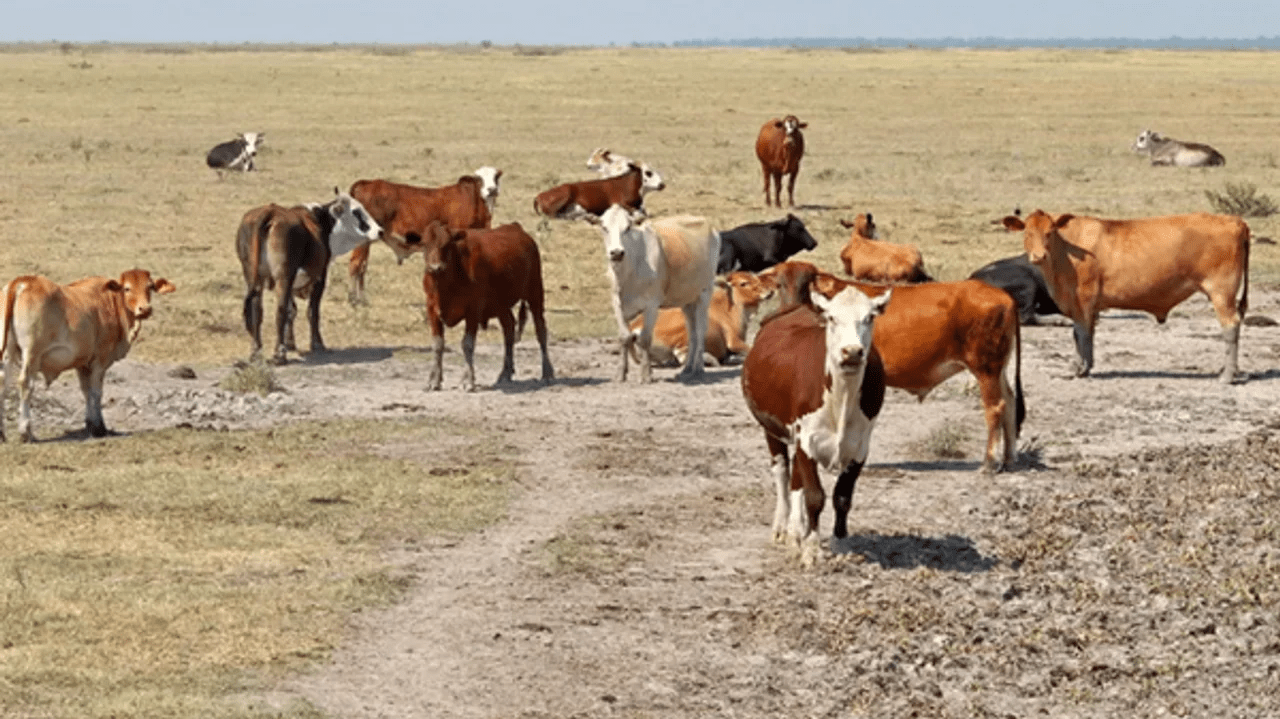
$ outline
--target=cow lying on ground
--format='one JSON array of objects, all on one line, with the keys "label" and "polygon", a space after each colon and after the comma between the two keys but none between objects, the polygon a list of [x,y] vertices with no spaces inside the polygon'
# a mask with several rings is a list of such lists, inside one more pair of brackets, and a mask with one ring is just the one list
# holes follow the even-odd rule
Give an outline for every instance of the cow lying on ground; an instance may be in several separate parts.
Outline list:
[{"label": "cow lying on ground", "polygon": [[832,492],[835,538],[847,537],[847,520],[855,484],[868,455],[871,433],[885,394],[884,371],[873,338],[873,323],[891,299],[889,291],[872,299],[850,285],[828,298],[814,294],[812,305],[794,305],[773,315],[764,322],[744,363],[741,376],[742,390],[749,410],[764,429],[777,496],[772,531],[774,542],[793,541],[800,543],[805,564],[816,558],[818,522],[826,498],[818,474],[818,465],[839,475]]},{"label": "cow lying on ground", "polygon": [[255,160],[257,151],[265,136],[263,132],[250,132],[239,135],[233,140],[218,144],[207,153],[206,160],[207,166],[215,171],[221,180],[224,171],[237,169],[247,172],[255,170]]},{"label": "cow lying on ground", "polygon": [[[749,272],[732,272],[722,280],[717,279],[708,310],[708,321],[705,348],[706,355],[720,365],[728,364],[732,358],[744,356],[750,347],[746,340],[749,322],[763,302],[773,295],[773,286]],[[650,352],[652,363],[657,366],[677,366],[684,362],[688,351],[688,334],[683,313],[674,307],[660,310],[655,324]],[[638,317],[629,323],[633,334],[637,336],[643,326],[643,317]],[[638,354],[633,353],[633,359],[639,361]]]},{"label": "cow lying on ground", "polygon": [[1093,366],[1093,334],[1100,312],[1109,308],[1141,310],[1153,314],[1159,324],[1165,321],[1171,309],[1199,290],[1210,299],[1222,328],[1227,352],[1220,380],[1231,383],[1236,377],[1239,329],[1247,308],[1250,227],[1237,216],[1198,214],[1126,220],[1110,220],[1065,214],[1055,218],[1039,209],[1024,220],[1012,215],[1002,220],[1010,231],[1022,231],[1028,259],[1042,270],[1055,303],[1074,323],[1074,337],[1079,357],[1075,375],[1087,377]]},{"label": "cow lying on ground", "polygon": [[[689,331],[688,356],[679,377],[693,379],[703,375],[708,316],[720,239],[708,221],[701,217],[679,216],[650,221],[620,205],[613,205],[599,218],[589,217],[588,221],[598,226],[603,237],[612,287],[612,300],[621,346],[618,381],[625,381],[632,347],[637,345],[641,370],[640,382],[652,381],[650,348],[659,309],[663,307],[681,307]],[[644,320],[639,334],[633,334],[628,322],[641,314]]]},{"label": "cow lying on ground", "polygon": [[153,278],[147,270],[134,269],[125,272],[116,280],[100,277],[86,278],[62,287],[42,276],[21,276],[8,283],[0,294],[3,311],[3,337],[0,348],[5,364],[5,385],[0,391],[0,441],[3,441],[4,399],[14,378],[18,380],[20,394],[18,420],[19,438],[23,441],[35,440],[31,425],[31,394],[37,373],[43,375],[47,385],[68,369],[76,369],[86,402],[85,425],[90,435],[98,438],[108,433],[102,413],[103,375],[112,364],[125,357],[141,328],[141,322],[151,316],[151,294],[169,294],[177,289],[168,279]]},{"label": "cow lying on ground", "polygon": [[1017,304],[1020,320],[1023,325],[1055,325],[1065,321],[1060,310],[1050,294],[1042,271],[1028,259],[1026,253],[994,261],[973,272],[969,278],[980,280],[1005,291]]},{"label": "cow lying on ground", "polygon": [[1150,164],[1156,166],[1200,167],[1205,166],[1225,166],[1225,157],[1215,149],[1205,144],[1179,141],[1149,130],[1145,130],[1137,136],[1132,148],[1136,152],[1149,154]]},{"label": "cow lying on ground", "polygon": [[877,229],[870,213],[858,214],[852,222],[841,220],[840,225],[852,230],[849,240],[839,254],[846,273],[860,281],[874,283],[912,283],[933,281],[931,277],[925,272],[921,253],[916,247],[877,241]]},{"label": "cow lying on ground", "polygon": [[[473,175],[463,176],[454,184],[440,187],[424,187],[395,183],[380,179],[355,181],[350,189],[349,194],[363,204],[372,218],[384,228],[383,241],[394,251],[398,263],[421,249],[420,242],[430,224],[438,220],[453,229],[486,228],[490,226],[503,171],[486,166],[477,169]],[[365,302],[365,280],[370,250],[368,242],[353,250],[349,263],[349,300],[354,304]]]},{"label": "cow lying on ground", "polygon": [[794,187],[805,148],[803,133],[799,130],[807,127],[807,123],[802,122],[792,114],[781,119],[775,118],[768,121],[762,126],[758,135],[755,148],[757,157],[761,164],[764,183],[765,205],[770,206],[770,180],[774,183],[773,204],[781,208],[780,196],[783,175],[788,175],[788,186],[789,206],[794,208]]},{"label": "cow lying on ground", "polygon": [[[977,381],[988,431],[981,472],[992,472],[1012,468],[1016,455],[1016,440],[1026,412],[1020,375],[1020,328],[1016,305],[1006,293],[975,279],[956,282],[937,282],[893,287],[893,299],[876,323],[874,341],[884,363],[886,385],[907,390],[922,402],[932,389],[966,368]],[[793,261],[778,265],[772,273],[780,297],[779,312],[792,305],[811,303],[814,291],[828,296],[851,283],[872,296],[885,291],[885,287],[845,282],[805,262]],[[1013,386],[1009,383],[1005,371],[1013,361]]]},{"label": "cow lying on ground", "polygon": [[770,222],[745,224],[721,233],[721,247],[717,268],[717,275],[735,271],[759,272],[779,263],[801,251],[815,249],[818,243],[809,232],[802,221],[791,213],[784,218]]},{"label": "cow lying on ground", "polygon": [[[467,368],[462,384],[464,390],[473,391],[475,387],[474,352],[477,330],[496,317],[503,331],[505,362],[495,384],[509,383],[514,377],[513,347],[523,330],[527,315],[531,313],[542,358],[541,379],[545,384],[555,377],[548,355],[540,253],[535,242],[517,222],[490,229],[452,230],[434,221],[424,237],[425,267],[423,286],[426,297],[427,320],[432,336],[433,362],[428,381],[428,390],[439,390],[442,386],[442,359],[444,348],[444,328],[465,320],[462,348]],[[518,326],[511,310],[516,303],[520,305]]]},{"label": "cow lying on ground", "polygon": [[538,194],[534,201],[534,209],[538,214],[561,219],[581,219],[591,216],[599,217],[614,204],[630,210],[643,210],[643,199],[648,192],[664,190],[665,185],[660,175],[646,165],[631,163],[621,175],[594,180],[562,184]]},{"label": "cow lying on ground", "polygon": [[296,350],[293,328],[295,314],[294,295],[308,298],[308,317],[311,333],[310,352],[319,352],[325,349],[320,332],[320,308],[330,260],[382,236],[382,228],[368,216],[360,202],[335,188],[335,199],[324,205],[311,204],[289,208],[273,204],[251,209],[244,215],[237,232],[236,245],[247,288],[243,311],[246,329],[251,337],[251,355],[257,357],[261,352],[262,296],[264,288],[275,290],[277,298],[277,340],[272,359],[275,364],[285,364],[287,350]]},{"label": "cow lying on ground", "polygon": [[614,177],[624,174],[632,164],[643,165],[625,156],[614,153],[609,148],[597,147],[589,157],[586,163],[588,169],[597,172],[604,178]]}]

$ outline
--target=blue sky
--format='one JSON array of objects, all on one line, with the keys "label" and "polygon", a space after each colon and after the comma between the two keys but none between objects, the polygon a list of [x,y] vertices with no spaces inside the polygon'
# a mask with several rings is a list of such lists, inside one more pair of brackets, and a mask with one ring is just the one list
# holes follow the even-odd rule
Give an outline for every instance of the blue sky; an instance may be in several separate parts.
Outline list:
[{"label": "blue sky", "polygon": [[490,41],[496,43],[601,45],[705,39],[844,37],[929,39],[945,37],[1064,38],[1251,38],[1280,36],[1280,0],[1167,1],[1157,4],[1104,0],[1033,3],[1022,0],[789,0],[605,0],[599,4],[553,0],[347,0],[280,0],[197,2],[182,0],[1,0],[0,41],[151,42],[449,43]]}]

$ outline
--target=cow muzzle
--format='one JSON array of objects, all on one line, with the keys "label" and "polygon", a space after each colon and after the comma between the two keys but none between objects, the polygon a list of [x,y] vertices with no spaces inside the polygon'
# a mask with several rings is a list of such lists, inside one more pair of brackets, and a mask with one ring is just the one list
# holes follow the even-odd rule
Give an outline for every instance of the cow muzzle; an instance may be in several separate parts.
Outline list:
[{"label": "cow muzzle", "polygon": [[625,255],[625,251],[621,249],[617,249],[609,251],[609,257],[612,262],[620,262],[624,259]]},{"label": "cow muzzle", "polygon": [[426,272],[433,275],[436,275],[440,273],[444,270],[444,264],[441,262],[428,262],[425,267]]},{"label": "cow muzzle", "polygon": [[862,347],[854,346],[841,347],[839,364],[840,368],[845,371],[854,371],[860,368],[863,364],[866,353]]}]

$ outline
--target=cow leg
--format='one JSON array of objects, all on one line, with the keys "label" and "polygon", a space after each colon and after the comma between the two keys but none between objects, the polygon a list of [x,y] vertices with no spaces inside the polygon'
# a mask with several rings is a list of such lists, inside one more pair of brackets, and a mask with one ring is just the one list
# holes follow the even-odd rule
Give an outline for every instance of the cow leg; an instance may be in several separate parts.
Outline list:
[{"label": "cow leg", "polygon": [[773,185],[773,204],[777,207],[781,208],[781,195],[783,179],[781,173],[772,173]]},{"label": "cow leg", "polygon": [[349,303],[353,305],[368,304],[365,295],[365,274],[370,254],[370,243],[365,243],[352,250],[348,265],[349,279],[349,291],[348,295]]},{"label": "cow leg", "polygon": [[246,329],[251,337],[251,359],[255,359],[260,356],[262,347],[261,334],[261,326],[263,317],[262,300],[262,291],[260,287],[249,289],[244,301],[243,314]]},{"label": "cow leg", "polygon": [[865,463],[856,460],[849,463],[841,473],[833,490],[832,501],[834,513],[834,521],[833,536],[839,539],[847,538],[847,517],[851,509],[853,495],[857,480]]},{"label": "cow leg", "polygon": [[771,539],[774,543],[783,544],[787,541],[787,532],[790,513],[790,473],[789,450],[788,445],[767,433],[765,437],[771,457],[770,471],[774,480],[776,491],[776,500]]},{"label": "cow leg", "polygon": [[[21,369],[18,374],[19,394],[18,433],[20,442],[33,442],[35,438],[32,430],[31,407],[31,397],[33,390],[36,369],[34,359],[30,353],[22,357]],[[6,370],[6,383],[9,375]]]},{"label": "cow leg", "polygon": [[627,379],[629,355],[636,343],[636,337],[631,331],[623,311],[620,289],[615,288],[616,290],[611,299],[619,333],[620,355],[618,371],[615,375],[615,381],[623,382]]},{"label": "cow leg", "polygon": [[442,389],[442,361],[444,349],[444,328],[442,320],[437,309],[428,302],[428,316],[427,321],[431,334],[433,358],[431,364],[427,385],[428,391],[437,391]]},{"label": "cow leg", "polygon": [[[788,185],[789,207],[795,207],[794,198],[794,188],[798,173],[798,172],[788,174]],[[779,207],[780,205],[780,195],[779,197]]]},{"label": "cow leg", "polygon": [[703,376],[705,365],[704,350],[705,352],[708,318],[708,311],[711,295],[711,287],[704,288],[696,303],[683,306],[682,309],[685,319],[688,341],[687,355],[684,366],[678,376],[682,378],[693,379]]},{"label": "cow leg", "polygon": [[820,552],[818,541],[819,519],[825,500],[825,494],[819,479],[816,463],[803,449],[797,449],[792,465],[791,490],[793,495],[792,514],[792,525],[793,535],[800,547],[802,565],[811,566],[817,559]]},{"label": "cow leg", "polygon": [[515,320],[509,309],[497,315],[498,320],[503,332],[504,346],[504,356],[502,369],[495,384],[499,385],[511,382],[514,376],[514,346],[516,339],[516,331]]},{"label": "cow leg", "polygon": [[282,365],[287,363],[287,338],[292,336],[292,322],[295,311],[293,305],[293,294],[291,290],[291,283],[280,282],[276,284],[277,293],[276,344],[272,359],[273,364]]},{"label": "cow leg", "polygon": [[461,341],[461,346],[465,364],[465,368],[462,383],[463,391],[470,392],[475,391],[474,351],[479,324],[469,319],[465,323],[464,334]]},{"label": "cow leg", "polygon": [[627,326],[623,325],[629,338],[634,337],[634,341],[638,348],[638,356],[637,360],[640,365],[640,383],[652,383],[652,357],[651,352],[653,337],[653,333],[659,311],[658,306],[652,306],[645,309],[643,313],[643,323],[642,328],[638,336],[632,335]]},{"label": "cow leg", "polygon": [[1225,327],[1222,332],[1226,347],[1226,354],[1224,368],[1219,378],[1222,383],[1234,383],[1238,369],[1238,341],[1240,330],[1240,323],[1230,327]]},{"label": "cow leg", "polygon": [[771,200],[770,192],[771,172],[766,168],[762,166],[763,184],[763,189],[766,208],[769,207]]},{"label": "cow leg", "polygon": [[85,426],[90,435],[94,437],[102,437],[108,434],[102,414],[101,400],[104,372],[95,365],[76,368],[81,388],[86,401],[85,420]]},{"label": "cow leg", "polygon": [[[310,353],[326,352],[326,348],[321,337],[320,320],[322,299],[326,283],[326,274],[322,271],[312,282],[310,294],[308,301],[308,319],[310,331]],[[289,325],[292,331],[293,324],[292,319]]]},{"label": "cow leg", "polygon": [[1073,326],[1073,334],[1078,354],[1078,361],[1075,367],[1075,376],[1080,377],[1085,377],[1089,375],[1093,366],[1093,324],[1076,321]]},{"label": "cow leg", "polygon": [[[1012,462],[1013,447],[1015,447],[1012,390],[1002,373],[977,376],[988,434],[984,460],[979,471],[985,473],[997,472]],[[1004,457],[1003,461],[997,450],[1002,438],[1004,443]]]},{"label": "cow leg", "polygon": [[554,371],[548,355],[548,333],[544,314],[541,305],[535,308],[531,308],[536,336],[540,349],[542,362],[541,379],[543,383],[550,383],[554,378]]}]

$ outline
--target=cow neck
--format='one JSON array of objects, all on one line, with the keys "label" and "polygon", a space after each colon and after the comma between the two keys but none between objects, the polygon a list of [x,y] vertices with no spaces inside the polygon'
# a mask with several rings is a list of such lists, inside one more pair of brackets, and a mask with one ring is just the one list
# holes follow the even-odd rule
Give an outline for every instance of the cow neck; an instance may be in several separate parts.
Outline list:
[{"label": "cow neck", "polygon": [[[322,232],[321,237],[325,238],[329,237],[337,222],[330,211],[337,200],[312,208],[310,213],[315,222],[319,225]],[[328,243],[324,242],[325,246],[328,247]]]},{"label": "cow neck", "polygon": [[[860,371],[850,374],[841,371],[838,364],[830,354],[826,352],[823,398],[823,410],[827,412],[836,427],[837,436],[843,437],[854,420],[854,413],[862,411],[857,399],[858,391],[861,387],[866,370],[866,360],[862,365]],[[867,348],[867,356],[870,356],[870,348]]]},{"label": "cow neck", "polygon": [[[142,320],[136,317],[129,308],[123,290],[117,291],[108,291],[107,293],[115,309],[118,318],[122,319],[122,324],[126,329],[127,345],[133,344],[140,332]],[[123,348],[127,351],[128,347]]]}]

